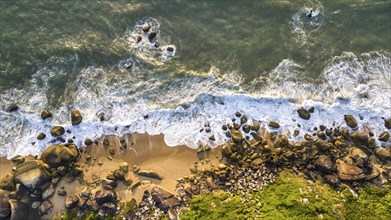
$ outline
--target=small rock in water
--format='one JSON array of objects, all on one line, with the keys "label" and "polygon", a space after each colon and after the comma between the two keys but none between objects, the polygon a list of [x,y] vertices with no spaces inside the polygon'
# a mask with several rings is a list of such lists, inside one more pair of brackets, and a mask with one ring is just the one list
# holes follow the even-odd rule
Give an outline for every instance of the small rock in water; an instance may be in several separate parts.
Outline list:
[{"label": "small rock in water", "polygon": [[390,139],[390,134],[386,131],[384,131],[384,132],[380,134],[378,140],[386,142]]},{"label": "small rock in water", "polygon": [[387,119],[384,120],[384,125],[387,129],[391,129],[391,118]]},{"label": "small rock in water", "polygon": [[52,113],[50,112],[48,108],[45,108],[41,113],[41,117],[42,119],[46,119],[52,117]]},{"label": "small rock in water", "polygon": [[171,46],[167,47],[167,51],[170,52],[174,52],[175,48],[174,50],[174,47],[169,47]]},{"label": "small rock in water", "polygon": [[13,103],[14,104],[10,104],[7,108],[6,111],[9,112],[17,111],[19,108],[19,106],[17,104]]},{"label": "small rock in water", "polygon": [[128,69],[132,67],[133,63],[129,62],[127,63],[125,63],[124,66],[127,70]]},{"label": "small rock in water", "polygon": [[65,129],[62,127],[60,126],[56,126],[52,128],[50,132],[53,137],[58,137],[64,134],[65,133]]},{"label": "small rock in water", "polygon": [[351,115],[344,115],[344,119],[347,125],[352,128],[356,128],[358,125],[358,124],[355,118]]},{"label": "small rock in water", "polygon": [[136,39],[136,43],[138,43],[142,41],[142,37],[139,35],[137,35]]},{"label": "small rock in water", "polygon": [[84,142],[85,145],[88,146],[92,144],[93,143],[92,140],[88,139],[87,138]]},{"label": "small rock in water", "polygon": [[311,116],[309,112],[310,111],[305,110],[307,109],[301,108],[300,109],[296,111],[298,112],[300,118],[307,120],[309,120]]},{"label": "small rock in water", "polygon": [[72,125],[78,125],[82,122],[82,118],[81,114],[78,110],[74,109],[71,112],[71,119]]},{"label": "small rock in water", "polygon": [[280,127],[279,123],[274,121],[270,121],[268,124],[269,127],[275,128],[279,128]]},{"label": "small rock in water", "polygon": [[150,43],[154,43],[156,41],[157,33],[155,32],[151,32],[148,37],[148,38],[150,42]]},{"label": "small rock in water", "polygon": [[142,27],[143,32],[147,33],[147,31],[148,33],[151,28],[151,26],[149,25],[145,25],[144,27],[143,25],[143,29]]},{"label": "small rock in water", "polygon": [[101,112],[103,113],[99,113],[98,118],[101,120],[99,121],[104,121],[105,119],[105,113]]}]

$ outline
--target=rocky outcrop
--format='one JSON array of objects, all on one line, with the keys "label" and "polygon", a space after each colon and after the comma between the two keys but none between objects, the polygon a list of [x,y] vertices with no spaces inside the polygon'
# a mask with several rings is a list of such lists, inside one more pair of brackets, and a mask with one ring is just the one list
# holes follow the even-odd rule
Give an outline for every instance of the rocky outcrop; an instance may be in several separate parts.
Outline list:
[{"label": "rocky outcrop", "polygon": [[348,164],[342,161],[337,161],[337,165],[338,173],[340,179],[346,181],[354,181],[364,179],[365,177],[363,170],[358,167],[351,164]]},{"label": "rocky outcrop", "polygon": [[16,167],[14,174],[15,176],[15,182],[23,184],[30,192],[34,192],[37,188],[38,189],[42,191],[46,189],[50,184],[51,179],[51,175],[50,173],[46,168],[41,161],[37,160],[30,160],[32,161],[27,161],[23,163]]},{"label": "rocky outcrop", "polygon": [[42,152],[41,156],[41,160],[42,160],[46,163],[52,168],[57,168],[57,167],[66,165],[73,161],[78,157],[79,153],[78,149],[77,148],[75,144],[64,145],[56,144],[58,145],[53,145],[49,147],[44,151]]}]

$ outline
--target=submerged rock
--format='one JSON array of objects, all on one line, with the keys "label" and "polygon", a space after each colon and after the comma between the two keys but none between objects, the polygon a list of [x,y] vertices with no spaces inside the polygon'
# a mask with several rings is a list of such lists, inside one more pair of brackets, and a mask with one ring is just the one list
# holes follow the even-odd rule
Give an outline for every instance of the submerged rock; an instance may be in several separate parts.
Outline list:
[{"label": "submerged rock", "polygon": [[16,111],[20,108],[19,107],[17,104],[13,103],[14,104],[10,104],[6,109],[7,112],[11,112]]},{"label": "submerged rock", "polygon": [[352,128],[356,128],[358,125],[358,124],[355,118],[351,115],[344,115],[344,119],[347,125]]},{"label": "submerged rock", "polygon": [[309,120],[311,116],[309,112],[305,109],[303,108],[299,108],[301,109],[297,110],[298,113],[300,118],[307,120]]}]

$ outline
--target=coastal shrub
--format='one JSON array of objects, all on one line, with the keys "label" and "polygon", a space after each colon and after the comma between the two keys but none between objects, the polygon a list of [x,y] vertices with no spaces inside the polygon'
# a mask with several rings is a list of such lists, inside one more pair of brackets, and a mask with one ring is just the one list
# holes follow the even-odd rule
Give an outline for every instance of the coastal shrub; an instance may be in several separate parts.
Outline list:
[{"label": "coastal shrub", "polygon": [[250,217],[256,217],[249,213],[245,205],[241,201],[239,196],[233,196],[226,192],[216,192],[218,193],[207,194],[203,194],[195,197],[191,199],[191,208],[187,211],[181,215],[181,219],[186,220],[194,220],[225,219],[227,220],[246,219]]},{"label": "coastal shrub", "polygon": [[239,195],[234,195],[224,192],[200,195],[192,198],[190,202],[190,210],[186,211],[181,215],[181,219],[255,219],[289,219],[293,220],[312,219],[374,219],[391,219],[391,190],[381,190],[369,186],[365,186],[358,192],[359,198],[354,197],[348,189],[345,193],[340,193],[328,185],[318,182],[311,182],[307,180],[301,175],[294,175],[287,172],[282,172],[276,182],[267,186],[260,192],[251,193],[243,197]]}]

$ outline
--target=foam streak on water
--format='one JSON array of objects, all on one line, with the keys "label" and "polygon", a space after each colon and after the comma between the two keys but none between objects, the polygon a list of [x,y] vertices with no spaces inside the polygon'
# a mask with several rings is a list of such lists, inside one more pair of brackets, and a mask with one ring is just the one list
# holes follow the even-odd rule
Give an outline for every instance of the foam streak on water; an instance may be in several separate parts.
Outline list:
[{"label": "foam streak on water", "polygon": [[[291,60],[283,60],[270,74],[270,78],[264,81],[265,87],[258,87],[260,78],[247,85],[239,86],[241,78],[233,74],[222,74],[214,67],[206,74],[189,73],[185,78],[168,73],[150,73],[144,70],[142,62],[135,62],[132,71],[124,69],[120,75],[117,71],[91,66],[79,71],[75,80],[76,87],[68,88],[63,96],[72,98],[58,108],[52,108],[55,117],[44,121],[39,117],[42,109],[49,106],[50,92],[53,86],[53,80],[65,73],[63,68],[53,65],[53,60],[57,60],[59,64],[63,64],[65,58],[55,58],[35,74],[29,86],[22,90],[10,89],[1,94],[0,119],[0,155],[10,157],[20,154],[25,155],[30,154],[37,155],[51,143],[50,128],[55,125],[61,125],[71,132],[65,134],[65,140],[75,137],[74,142],[80,147],[86,138],[95,139],[105,134],[121,135],[132,132],[155,134],[164,134],[166,143],[171,146],[184,144],[195,149],[200,144],[209,144],[213,146],[224,143],[227,139],[220,127],[225,123],[230,122],[235,112],[239,111],[265,124],[270,120],[277,120],[282,126],[278,132],[290,135],[295,128],[301,130],[301,134],[312,131],[313,127],[322,124],[328,127],[345,127],[343,115],[350,114],[357,118],[361,127],[367,127],[378,135],[384,130],[384,121],[381,117],[391,117],[391,88],[390,53],[379,51],[357,56],[348,52],[333,58],[324,70],[318,83],[310,82],[304,78],[302,67]],[[77,126],[70,125],[70,112],[73,107],[79,109],[83,116],[83,122]],[[308,122],[299,118],[296,110],[300,107],[308,108],[312,106],[316,109]],[[5,111],[6,106],[15,102],[20,104],[20,111],[9,113]],[[212,130],[211,134],[199,131],[208,121]],[[101,123],[97,117],[100,112],[105,112],[107,120]],[[48,137],[39,142],[35,136],[43,131]],[[77,62],[77,56],[66,59],[68,63]],[[212,142],[208,139],[214,133],[216,141]],[[143,118],[148,114],[148,119]]]}]

